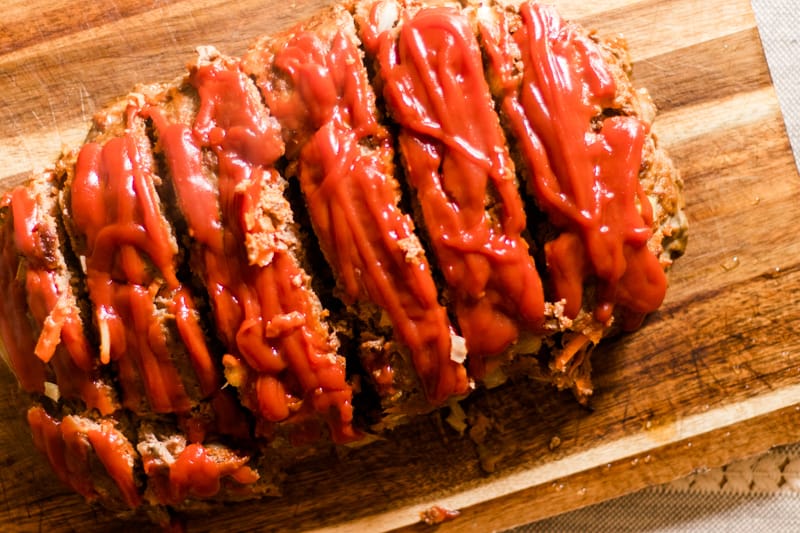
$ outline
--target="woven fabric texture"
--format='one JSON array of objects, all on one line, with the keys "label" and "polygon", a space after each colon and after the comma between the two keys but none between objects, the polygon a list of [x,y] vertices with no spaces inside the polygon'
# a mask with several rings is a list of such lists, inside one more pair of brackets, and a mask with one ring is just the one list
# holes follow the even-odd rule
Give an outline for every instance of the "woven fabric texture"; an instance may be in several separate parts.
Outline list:
[{"label": "woven fabric texture", "polygon": [[752,0],[752,4],[767,60],[784,117],[796,162],[800,161],[800,9],[797,0]]},{"label": "woven fabric texture", "polygon": [[800,531],[800,494],[786,495],[757,495],[716,493],[706,494],[701,497],[690,491],[678,491],[659,488],[644,491],[518,528],[515,533],[543,533],[548,532],[571,533],[585,532],[598,533],[634,532],[641,533],[728,532],[757,533],[790,533]]},{"label": "woven fabric texture", "polygon": [[639,492],[513,529],[513,533],[543,533],[547,532],[574,533],[638,532],[647,533],[667,533],[716,531],[754,533],[795,533],[800,531],[800,443],[776,448],[763,455],[741,460],[720,468],[707,469],[670,483],[645,489]]},{"label": "woven fabric texture", "polygon": [[[781,493],[793,496],[800,496],[800,443],[789,446],[779,447],[761,456],[740,460],[724,467],[704,470],[663,486],[662,490],[675,491],[685,491],[705,493],[722,493],[742,495],[766,495]],[[798,513],[800,518],[800,507]]]}]

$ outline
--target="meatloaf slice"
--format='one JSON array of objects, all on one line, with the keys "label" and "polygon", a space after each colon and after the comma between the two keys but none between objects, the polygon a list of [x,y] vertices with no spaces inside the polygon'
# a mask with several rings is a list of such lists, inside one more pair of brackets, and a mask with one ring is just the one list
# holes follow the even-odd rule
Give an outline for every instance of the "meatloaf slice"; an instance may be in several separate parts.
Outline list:
[{"label": "meatloaf slice", "polygon": [[90,501],[98,501],[109,508],[123,510],[137,507],[141,504],[140,486],[133,468],[139,457],[127,437],[118,429],[115,421],[110,419],[95,420],[75,415],[61,417],[51,416],[40,404],[29,408],[27,419],[32,431],[34,444],[47,458],[54,471],[63,482]]},{"label": "meatloaf slice", "polygon": [[261,39],[250,49],[245,59],[246,70],[253,75],[272,114],[280,121],[287,147],[288,174],[298,180],[312,224],[322,250],[333,271],[341,298],[360,319],[356,326],[363,332],[359,338],[361,363],[382,398],[382,405],[388,416],[382,422],[392,424],[392,419],[428,410],[451,397],[465,394],[469,386],[463,362],[463,340],[454,333],[445,310],[440,304],[425,252],[414,232],[413,220],[399,207],[400,190],[394,174],[392,138],[380,123],[351,14],[340,5],[312,20],[281,34]]},{"label": "meatloaf slice", "polygon": [[59,216],[58,193],[52,171],[45,171],[8,194],[0,211],[0,238],[4,256],[0,276],[4,296],[0,324],[12,367],[28,392],[44,393],[57,402],[61,399],[80,402],[72,408],[78,411],[95,410],[104,416],[113,412],[120,406],[109,375],[100,365],[97,350],[86,337],[85,317],[89,316],[88,306],[82,295],[80,276],[67,263],[66,240]]},{"label": "meatloaf slice", "polygon": [[552,7],[525,2],[518,7],[479,6],[468,9],[479,28],[486,59],[487,75],[529,195],[547,218],[536,230],[543,243],[547,271],[548,298],[555,303],[552,323],[556,333],[551,357],[544,369],[545,377],[561,387],[571,387],[583,401],[591,392],[589,352],[596,343],[613,329],[637,327],[643,317],[661,304],[666,288],[665,270],[683,248],[685,234],[680,177],[667,156],[658,147],[649,129],[655,110],[646,92],[635,90],[629,78],[631,68],[623,42],[605,42],[575,24],[563,21]]},{"label": "meatloaf slice", "polygon": [[192,293],[178,278],[179,252],[171,224],[165,217],[156,187],[160,180],[156,173],[150,141],[146,134],[144,121],[135,114],[144,102],[133,96],[122,99],[97,115],[87,143],[78,151],[66,154],[59,163],[64,219],[74,252],[81,261],[99,335],[101,362],[112,363],[119,381],[124,407],[138,413],[184,413],[221,386],[221,374],[218,363],[211,358]]},{"label": "meatloaf slice", "polygon": [[359,4],[357,12],[362,40],[376,71],[376,86],[381,87],[388,114],[398,125],[398,141],[406,179],[413,190],[418,220],[433,250],[447,286],[447,295],[465,341],[470,372],[477,379],[484,379],[516,353],[537,352],[544,329],[545,304],[542,284],[526,238],[526,215],[515,174],[515,170],[483,71],[481,52],[469,21],[458,4],[446,3],[433,8],[417,2],[385,1]]},{"label": "meatloaf slice", "polygon": [[283,193],[287,183],[273,166],[284,150],[277,122],[269,116],[254,85],[240,69],[238,60],[222,56],[212,48],[204,48],[185,79],[148,96],[147,116],[151,117],[157,142],[179,214],[187,231],[192,262],[208,292],[217,332],[227,352],[222,359],[228,383],[238,388],[242,403],[257,416],[258,434],[271,438],[283,432],[293,441],[314,441],[327,426],[335,442],[347,442],[359,437],[353,426],[352,390],[346,379],[344,358],[338,355],[338,341],[326,322],[326,313],[311,286],[310,278],[302,266],[302,254],[291,208]]},{"label": "meatloaf slice", "polygon": [[0,345],[0,354],[13,371],[22,389],[29,393],[44,394],[47,377],[45,363],[35,356],[37,341],[27,302],[25,279],[19,275],[22,266],[16,234],[20,229],[19,221],[15,227],[12,206],[12,197],[9,193],[3,197],[0,213],[0,252],[2,256],[0,267],[0,288],[4,297],[0,299],[0,334],[2,338]]},{"label": "meatloaf slice", "polygon": [[[538,4],[397,0],[367,0],[338,6],[286,32],[259,40],[240,61],[206,46],[177,82],[142,86],[97,115],[86,145],[0,202],[0,349],[33,401],[27,417],[35,442],[62,481],[87,498],[117,510],[137,509],[165,522],[171,510],[192,511],[217,503],[277,494],[283,475],[308,456],[331,451],[332,444],[366,443],[375,438],[358,430],[365,418],[376,431],[449,402],[454,427],[461,411],[457,403],[480,380],[487,388],[509,375],[528,375],[573,391],[582,402],[591,393],[590,352],[605,335],[635,326],[664,298],[665,271],[686,244],[681,178],[649,130],[655,110],[646,93],[634,87],[623,41],[605,42]],[[364,416],[375,397],[360,387],[362,372],[380,396],[381,417]],[[484,451],[487,419],[470,415],[471,435]],[[319,299],[317,287],[331,278],[336,287]],[[341,349],[344,334],[356,348]]]},{"label": "meatloaf slice", "polygon": [[269,495],[277,495],[279,490],[275,483],[280,477],[274,468],[258,468],[252,452],[238,451],[216,442],[203,443],[190,441],[185,434],[162,422],[144,422],[140,425],[136,447],[142,461],[142,466],[147,479],[144,497],[152,506],[170,506],[175,509],[191,509],[204,500],[227,501],[239,501]]}]

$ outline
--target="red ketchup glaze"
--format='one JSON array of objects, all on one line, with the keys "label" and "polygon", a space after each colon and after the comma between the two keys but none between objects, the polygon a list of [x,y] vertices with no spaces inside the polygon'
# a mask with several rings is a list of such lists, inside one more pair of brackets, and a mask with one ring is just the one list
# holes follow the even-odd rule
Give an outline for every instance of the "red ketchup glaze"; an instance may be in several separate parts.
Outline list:
[{"label": "red ketchup glaze", "polygon": [[[0,227],[0,295],[0,339],[2,339],[2,351],[23,389],[31,393],[43,393],[46,376],[46,369],[44,363],[34,356],[36,341],[32,325],[29,319],[24,282],[18,279],[19,250],[15,242],[15,231],[13,220],[6,219]],[[2,207],[9,207],[11,203],[11,195],[5,195],[2,201]],[[10,210],[5,216],[11,216]]]},{"label": "red ketchup glaze", "polygon": [[[116,363],[125,406],[137,412],[143,409],[142,402],[145,396],[154,412],[187,412],[193,406],[173,361],[173,354],[158,321],[156,299],[166,302],[166,311],[175,318],[178,331],[186,346],[203,393],[210,394],[220,385],[218,373],[210,358],[188,291],[176,278],[174,263],[177,250],[159,208],[152,172],[143,162],[133,136],[126,135],[108,140],[103,146],[96,143],[86,144],[79,153],[71,193],[71,213],[75,227],[85,239],[87,282],[101,336],[100,356],[103,363],[112,360]],[[161,286],[161,276],[166,284],[166,291]]]},{"label": "red ketchup glaze", "polygon": [[145,472],[149,480],[148,488],[152,491],[156,501],[163,505],[178,505],[184,503],[187,498],[200,499],[209,499],[218,494],[222,486],[223,479],[227,478],[228,483],[234,482],[242,487],[254,484],[259,480],[259,474],[246,464],[250,458],[230,453],[226,456],[212,457],[206,448],[200,444],[188,444],[165,470],[164,463],[159,459],[145,457],[143,463]]},{"label": "red ketchup glaze", "polygon": [[[563,232],[545,247],[548,269],[553,280],[557,299],[566,299],[566,314],[574,318],[582,306],[583,281],[592,276],[598,280],[595,316],[602,323],[610,319],[615,307],[623,308],[626,328],[636,327],[645,314],[659,308],[666,290],[666,277],[656,256],[647,249],[647,242],[652,234],[653,215],[651,205],[638,180],[643,144],[650,127],[635,117],[616,116],[604,119],[596,132],[591,121],[614,102],[616,84],[597,44],[589,38],[561,20],[552,8],[525,3],[520,8],[522,24],[514,34],[498,33],[485,25],[481,29],[491,69],[503,86],[502,110],[508,118],[526,164],[532,175],[529,186],[538,203]],[[514,59],[509,54],[511,42],[520,49],[523,69],[521,76],[513,76]]]},{"label": "red ketchup glaze", "polygon": [[[40,334],[33,353],[45,363],[50,363],[55,373],[60,395],[66,398],[81,398],[87,407],[96,409],[103,415],[109,414],[117,408],[113,393],[108,385],[100,381],[97,371],[97,356],[85,336],[78,308],[67,300],[70,287],[63,287],[57,278],[56,265],[52,264],[51,256],[55,235],[42,235],[40,207],[29,188],[20,186],[11,193],[11,208],[14,224],[14,242],[18,253],[25,266],[25,289],[28,310]],[[55,231],[53,227],[43,231]]]},{"label": "red ketchup glaze", "polygon": [[[277,244],[260,264],[250,264],[244,244],[248,234],[258,222],[256,211],[262,188],[278,187],[279,174],[271,167],[282,154],[283,145],[277,125],[259,108],[257,98],[247,92],[247,78],[239,69],[216,64],[197,67],[189,81],[198,89],[201,105],[193,129],[181,124],[168,124],[155,108],[150,110],[172,177],[178,200],[187,220],[189,231],[202,250],[201,259],[204,280],[210,295],[218,332],[236,359],[230,359],[236,366],[247,365],[246,382],[239,385],[242,401],[263,419],[274,423],[318,413],[326,420],[335,442],[348,442],[360,437],[352,425],[352,390],[346,381],[344,367],[337,360],[326,329],[316,318],[313,297],[305,287],[302,270],[288,251]],[[218,192],[203,174],[201,147],[213,150],[219,161]]]},{"label": "red ketchup glaze", "polygon": [[284,124],[299,123],[308,134],[294,140],[298,143],[298,176],[314,228],[323,251],[331,264],[347,300],[372,302],[386,311],[394,327],[396,337],[409,348],[415,368],[430,402],[438,403],[467,390],[468,383],[464,367],[451,360],[451,329],[445,310],[438,302],[437,290],[424,256],[409,257],[400,244],[413,238],[413,223],[397,206],[397,190],[392,174],[393,149],[387,131],[378,124],[374,107],[374,99],[357,46],[340,31],[327,42],[314,32],[300,31],[276,53],[273,66],[287,74],[293,85],[288,98],[280,99],[267,88],[263,92],[273,114]]},{"label": "red ketchup glaze", "polygon": [[[372,11],[372,23],[366,30],[380,64],[379,71],[388,108],[401,127],[399,141],[406,169],[406,177],[416,192],[430,240],[451,293],[459,326],[466,341],[471,371],[482,378],[487,370],[485,357],[502,353],[517,340],[520,330],[538,331],[544,322],[544,300],[542,284],[522,233],[526,226],[526,216],[506,144],[484,75],[480,48],[467,20],[459,12],[446,8],[423,9],[403,23],[396,41],[393,29],[379,33],[377,24],[378,10],[378,5]],[[487,195],[495,195],[494,219],[487,211]]]},{"label": "red ketchup glaze", "polygon": [[66,459],[66,445],[60,429],[60,422],[50,416],[40,407],[33,407],[28,410],[27,419],[31,431],[34,444],[47,458],[53,470],[61,481],[86,498],[90,500],[96,499],[97,495],[84,458],[68,466]]},{"label": "red ketchup glaze", "polygon": [[[86,436],[94,451],[100,461],[121,492],[124,501],[133,508],[141,504],[141,496],[136,485],[133,472],[134,452],[130,443],[124,435],[113,427],[109,422],[103,421],[100,429],[91,429],[86,432]],[[65,433],[71,429],[67,423],[71,419],[67,418],[62,423],[62,433]],[[74,432],[80,431],[75,426]]]},{"label": "red ketchup glaze", "polygon": [[141,504],[141,496],[136,485],[133,472],[133,449],[129,441],[108,422],[100,422],[100,429],[95,428],[86,430],[80,427],[72,417],[66,417],[61,421],[52,418],[40,406],[29,409],[27,417],[32,433],[35,446],[46,455],[53,469],[62,481],[89,500],[95,500],[100,496],[93,480],[90,454],[94,453],[120,491],[123,501],[133,509]]}]

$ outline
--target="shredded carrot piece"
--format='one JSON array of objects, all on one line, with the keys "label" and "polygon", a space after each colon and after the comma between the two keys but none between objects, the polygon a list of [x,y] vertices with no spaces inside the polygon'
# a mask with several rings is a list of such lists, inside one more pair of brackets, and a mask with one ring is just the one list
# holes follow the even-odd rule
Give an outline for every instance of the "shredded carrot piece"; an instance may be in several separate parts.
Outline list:
[{"label": "shredded carrot piece", "polygon": [[50,312],[43,323],[43,327],[34,350],[35,355],[44,363],[48,363],[52,358],[61,339],[61,332],[67,317],[66,307],[60,300]]},{"label": "shredded carrot piece", "polygon": [[106,319],[99,317],[98,320],[98,325],[100,336],[100,359],[103,364],[108,364],[110,361],[110,335],[108,323]]},{"label": "shredded carrot piece", "polygon": [[576,354],[588,345],[591,341],[588,337],[581,333],[577,333],[556,356],[555,363],[555,369],[560,372],[567,372],[567,366]]}]

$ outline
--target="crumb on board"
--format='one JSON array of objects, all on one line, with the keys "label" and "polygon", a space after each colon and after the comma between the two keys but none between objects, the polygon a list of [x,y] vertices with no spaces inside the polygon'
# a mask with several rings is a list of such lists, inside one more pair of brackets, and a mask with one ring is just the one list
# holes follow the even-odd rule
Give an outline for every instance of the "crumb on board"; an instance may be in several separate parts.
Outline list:
[{"label": "crumb on board", "polygon": [[438,505],[434,505],[420,512],[420,521],[428,525],[437,525],[447,521],[453,520],[460,515],[460,511],[448,509]]}]

